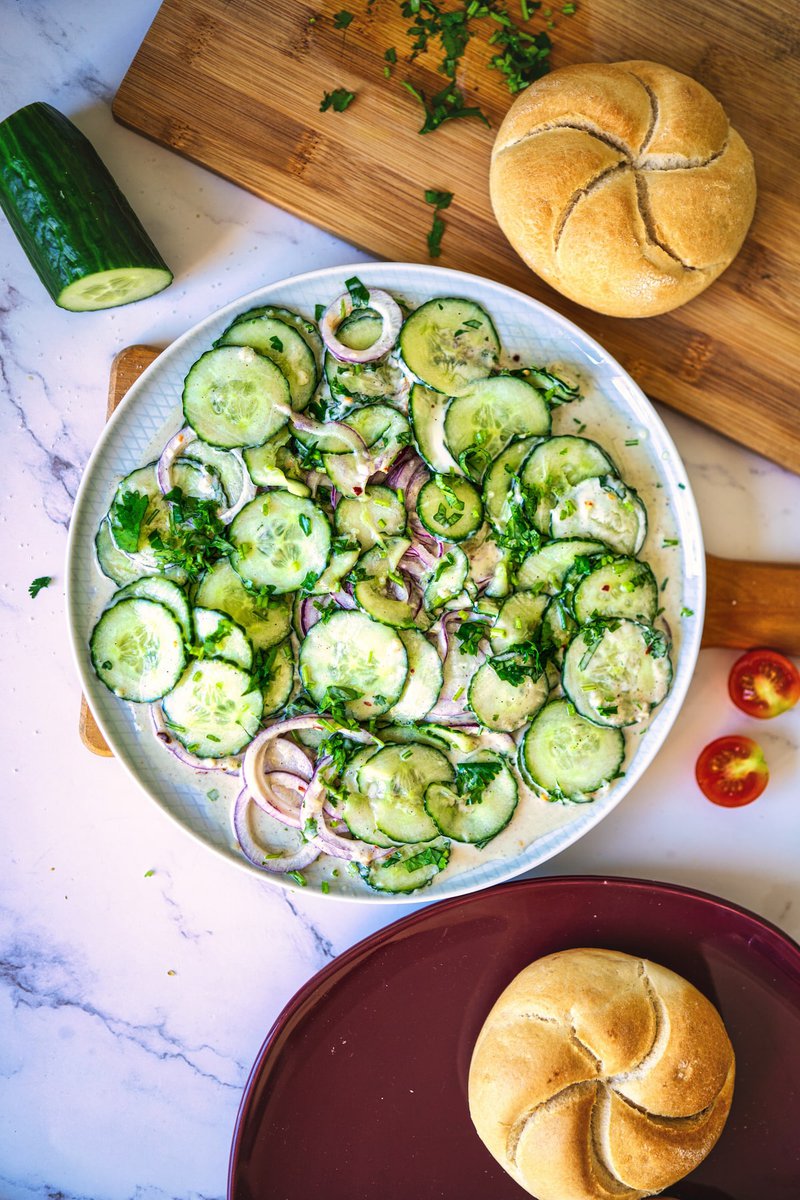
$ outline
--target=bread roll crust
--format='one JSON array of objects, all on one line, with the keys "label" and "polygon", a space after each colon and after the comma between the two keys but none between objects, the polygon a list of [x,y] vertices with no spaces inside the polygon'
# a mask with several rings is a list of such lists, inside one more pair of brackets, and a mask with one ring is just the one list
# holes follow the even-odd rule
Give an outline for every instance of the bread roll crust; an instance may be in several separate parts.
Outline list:
[{"label": "bread roll crust", "polygon": [[580,304],[611,315],[635,317],[665,312],[698,295],[728,266],[738,252],[754,215],[756,186],[752,156],[716,99],[699,82],[660,64],[633,60],[614,64],[582,64],[563,68],[530,85],[512,105],[498,132],[492,156],[490,188],[495,215],[506,236],[525,262],[552,286]]},{"label": "bread roll crust", "polygon": [[722,1131],[732,1100],[735,1067],[733,1050],[718,1012],[692,984],[663,967],[616,951],[581,949],[559,952],[532,963],[509,984],[488,1015],[474,1048],[469,1077],[469,1110],[478,1133],[497,1161],[526,1189],[541,1200],[638,1200],[679,1180],[707,1155]]}]

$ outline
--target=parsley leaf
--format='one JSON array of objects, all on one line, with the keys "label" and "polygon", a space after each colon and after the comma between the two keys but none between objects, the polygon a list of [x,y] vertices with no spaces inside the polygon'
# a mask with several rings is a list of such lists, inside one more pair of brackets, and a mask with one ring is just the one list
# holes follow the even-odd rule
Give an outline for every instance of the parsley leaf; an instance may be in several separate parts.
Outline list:
[{"label": "parsley leaf", "polygon": [[43,576],[35,578],[28,588],[29,595],[34,598],[38,595],[40,591],[49,586],[52,581],[52,576]]},{"label": "parsley leaf", "polygon": [[175,487],[164,496],[169,505],[169,523],[166,531],[151,536],[151,544],[160,563],[166,566],[176,566],[184,570],[190,578],[196,579],[212,564],[230,552],[231,547],[225,536],[227,527],[218,519],[216,501],[208,499],[200,499],[184,494],[180,487]]},{"label": "parsley leaf", "polygon": [[456,637],[459,642],[462,653],[469,655],[477,655],[481,641],[487,636],[489,626],[487,622],[463,621],[456,631]]},{"label": "parsley leaf", "polygon": [[449,850],[447,846],[442,847],[428,846],[419,852],[404,858],[401,852],[397,852],[389,856],[385,861],[386,866],[400,861],[409,873],[417,870],[426,865],[434,865],[439,870],[443,870],[447,865],[449,858]]},{"label": "parsley leaf", "polygon": [[114,541],[121,550],[130,553],[137,553],[142,523],[149,505],[149,497],[145,494],[132,490],[123,493],[112,505],[110,512],[110,522]]},{"label": "parsley leaf", "polygon": [[358,308],[368,306],[369,302],[369,291],[357,276],[353,276],[346,280],[345,284],[352,300],[354,307]]},{"label": "parsley leaf", "polygon": [[342,10],[333,15],[334,29],[347,29],[354,18],[354,14],[346,10]]},{"label": "parsley leaf", "polygon": [[456,83],[451,83],[428,100],[424,92],[416,88],[409,81],[403,81],[402,85],[421,105],[425,114],[424,121],[418,132],[424,134],[433,131],[446,121],[453,119],[475,117],[488,126],[490,122],[481,109],[475,106],[465,106],[463,96]]},{"label": "parsley leaf", "polygon": [[458,793],[468,805],[476,804],[481,802],[486,788],[499,773],[502,769],[503,765],[500,760],[494,759],[484,761],[464,762],[456,765],[456,788]]},{"label": "parsley leaf", "polygon": [[529,678],[535,681],[541,676],[545,668],[546,656],[536,642],[530,640],[514,646],[507,655],[497,656],[491,659],[491,666],[500,679],[515,687],[519,686],[525,679]]},{"label": "parsley leaf", "polygon": [[320,113],[332,108],[336,112],[344,112],[355,99],[355,93],[339,86],[331,92],[325,92],[319,108]]}]

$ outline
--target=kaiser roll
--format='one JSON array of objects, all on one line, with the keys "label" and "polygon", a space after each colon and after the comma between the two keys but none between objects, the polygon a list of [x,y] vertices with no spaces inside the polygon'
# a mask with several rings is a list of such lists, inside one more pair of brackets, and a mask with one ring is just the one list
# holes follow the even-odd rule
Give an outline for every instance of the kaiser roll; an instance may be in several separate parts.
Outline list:
[{"label": "kaiser roll", "polygon": [[528,87],[510,108],[499,130],[493,150],[490,181],[492,203],[499,224],[522,259],[555,289],[582,305],[613,316],[640,317],[663,313],[693,298],[718,277],[738,253],[753,216],[757,188],[751,153],[715,98],[698,82],[663,65],[641,60],[608,64],[582,64],[559,69]]},{"label": "kaiser roll", "polygon": [[734,1079],[734,1053],[717,1009],[691,984],[673,972],[644,959],[604,949],[574,949],[543,957],[522,971],[502,993],[486,1019],[473,1052],[469,1078],[469,1101],[472,1120],[488,1150],[522,1187],[541,1200],[639,1200],[676,1182],[698,1165],[716,1143],[730,1110]]}]

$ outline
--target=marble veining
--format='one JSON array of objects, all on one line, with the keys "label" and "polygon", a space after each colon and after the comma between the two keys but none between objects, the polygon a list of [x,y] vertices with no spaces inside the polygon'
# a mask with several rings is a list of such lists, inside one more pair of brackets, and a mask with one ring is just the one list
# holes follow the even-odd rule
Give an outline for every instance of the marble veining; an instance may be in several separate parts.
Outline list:
[{"label": "marble veining", "polygon": [[[109,365],[118,349],[135,342],[166,345],[209,312],[266,282],[316,267],[362,261],[367,256],[115,125],[109,112],[111,98],[158,7],[157,0],[110,6],[97,0],[8,0],[2,13],[0,117],[33,100],[48,100],[73,118],[97,147],[177,275],[172,288],[146,302],[102,314],[71,315],[53,307],[4,220],[0,219],[0,439],[4,500],[0,508],[3,718],[0,727],[3,781],[0,828],[0,1200],[220,1200],[225,1194],[228,1151],[242,1088],[264,1037],[285,1003],[315,972],[359,939],[411,910],[392,905],[365,907],[277,889],[219,859],[168,821],[115,762],[91,757],[77,739],[79,690],[64,625],[63,563],[70,512],[80,476],[103,424]],[[732,652],[702,652],[690,693],[666,744],[643,780],[598,827],[536,874],[617,874],[666,880],[718,893],[800,936],[798,782],[800,710],[767,724],[743,717],[726,698]],[[669,410],[660,410],[683,456],[696,494],[708,550],[728,557],[799,560],[800,480]],[[711,738],[735,731],[761,741],[773,775],[761,801],[738,811],[719,810],[702,799],[692,779],[696,753]],[[38,575],[53,575],[53,584],[32,601],[27,586]]]}]

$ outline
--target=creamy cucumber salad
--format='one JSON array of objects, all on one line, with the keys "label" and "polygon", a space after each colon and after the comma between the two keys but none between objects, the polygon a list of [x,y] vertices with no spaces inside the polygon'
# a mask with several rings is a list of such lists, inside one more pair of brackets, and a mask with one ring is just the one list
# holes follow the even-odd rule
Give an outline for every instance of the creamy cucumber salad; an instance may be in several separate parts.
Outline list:
[{"label": "creamy cucumber salad", "polygon": [[497,853],[505,831],[560,823],[530,818],[591,802],[619,779],[650,714],[671,688],[671,645],[655,574],[643,555],[648,529],[646,506],[594,431],[568,415],[581,396],[577,385],[544,365],[509,361],[487,310],[469,299],[437,295],[416,308],[353,277],[333,303],[311,316],[268,305],[242,312],[189,370],[182,394],[184,425],[158,457],[120,480],[95,539],[99,568],[117,587],[90,635],[91,661],[100,680],[121,699],[147,708],[155,737],[190,770],[234,774],[242,782],[230,816],[241,853],[256,867],[331,891],[344,881],[386,893],[408,893],[432,883],[441,872]]}]

